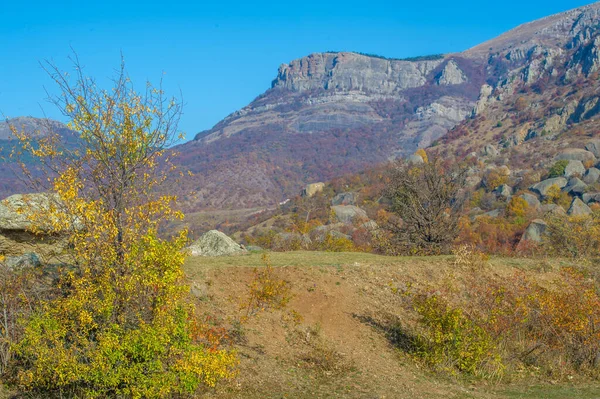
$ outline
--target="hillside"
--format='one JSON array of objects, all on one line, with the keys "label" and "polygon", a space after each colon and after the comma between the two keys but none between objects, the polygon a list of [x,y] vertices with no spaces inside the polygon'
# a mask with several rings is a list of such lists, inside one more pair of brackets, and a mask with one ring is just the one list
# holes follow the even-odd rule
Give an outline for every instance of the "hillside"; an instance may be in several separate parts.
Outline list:
[{"label": "hillside", "polygon": [[[245,107],[233,113],[208,130],[197,134],[194,139],[174,148],[178,154],[175,160],[180,169],[195,174],[169,187],[169,192],[180,194],[186,212],[270,207],[296,195],[305,184],[360,172],[382,162],[412,154],[418,148],[433,147],[446,157],[462,157],[472,153],[485,156],[485,146],[492,145],[490,151],[502,155],[490,161],[518,170],[548,167],[559,150],[567,148],[583,148],[587,142],[584,136],[597,132],[599,51],[600,39],[598,27],[600,4],[596,3],[520,26],[494,39],[460,53],[401,60],[348,52],[315,53],[280,66],[270,88]],[[5,196],[25,189],[3,164],[4,171],[0,191]],[[5,139],[4,130],[0,129],[0,141]],[[11,142],[3,141],[2,148],[8,148]]]},{"label": "hillside", "polygon": [[[410,61],[393,60],[347,52],[316,53],[281,66],[271,88],[246,107],[233,113],[209,130],[198,134],[194,140],[179,147],[181,154],[179,162],[196,173],[196,178],[187,182],[188,186],[199,191],[197,209],[209,207],[230,208],[272,204],[294,195],[305,183],[330,179],[348,173],[354,173],[376,163],[411,154],[418,148],[434,144],[451,129],[450,139],[462,134],[463,127],[471,133],[446,152],[452,155],[478,151],[488,142],[482,135],[500,132],[481,122],[484,117],[497,123],[505,119],[514,119],[513,128],[525,139],[529,125],[536,124],[535,131],[564,128],[567,122],[577,125],[591,117],[590,111],[597,103],[586,98],[595,94],[598,63],[598,24],[600,4],[596,4],[552,16],[520,26],[494,39],[461,53]],[[581,99],[587,99],[576,116],[563,116],[562,106],[523,95],[521,85],[546,97],[560,97],[570,93],[579,101],[568,107],[577,108]],[[537,103],[531,107],[537,113],[512,112],[518,97]],[[550,116],[557,114],[546,127],[540,126],[540,115]],[[500,107],[500,117],[489,118],[484,111]],[[557,85],[563,88],[558,94],[548,92]],[[582,123],[583,130],[595,128]]]}]

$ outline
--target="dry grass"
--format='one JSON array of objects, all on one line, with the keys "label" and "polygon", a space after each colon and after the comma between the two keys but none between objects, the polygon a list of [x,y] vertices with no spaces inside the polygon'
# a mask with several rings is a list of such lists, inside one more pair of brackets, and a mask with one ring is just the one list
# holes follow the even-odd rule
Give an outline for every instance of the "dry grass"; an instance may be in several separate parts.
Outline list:
[{"label": "dry grass", "polygon": [[[412,359],[401,350],[403,343],[402,331],[396,329],[399,320],[405,321],[412,316],[404,311],[394,288],[405,284],[442,286],[460,290],[472,268],[455,266],[453,257],[388,257],[359,253],[288,252],[271,254],[271,262],[280,278],[291,283],[293,297],[287,309],[298,313],[303,319],[298,325],[291,323],[285,312],[266,313],[237,328],[235,333],[244,337],[235,344],[240,356],[239,374],[235,381],[223,385],[206,397],[227,398],[498,398],[536,397],[531,392],[539,392],[542,397],[562,397],[553,394],[572,392],[578,397],[591,398],[594,390],[588,387],[545,386],[542,380],[537,383],[543,385],[533,391],[529,384],[505,386],[488,385],[484,382],[468,383],[433,374],[416,366]],[[238,313],[254,268],[263,266],[260,253],[245,256],[214,258],[190,258],[186,265],[186,272],[197,288],[207,312],[215,315],[225,325],[232,323]],[[485,266],[486,273],[502,277],[521,270],[541,281],[551,281],[562,266],[571,266],[567,261],[506,258],[491,258]]]}]

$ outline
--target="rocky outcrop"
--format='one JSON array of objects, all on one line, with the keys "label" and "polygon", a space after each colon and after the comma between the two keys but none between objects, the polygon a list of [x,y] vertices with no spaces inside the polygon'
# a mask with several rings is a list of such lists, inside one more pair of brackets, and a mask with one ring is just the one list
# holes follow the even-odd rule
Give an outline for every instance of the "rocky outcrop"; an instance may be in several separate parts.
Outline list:
[{"label": "rocky outcrop", "polygon": [[600,178],[600,170],[596,168],[589,168],[585,173],[583,177],[583,181],[587,184],[593,184],[597,182]]},{"label": "rocky outcrop", "polygon": [[576,175],[577,176],[583,176],[586,170],[583,164],[580,160],[569,160],[568,163],[565,168],[564,175],[565,177],[569,178]]},{"label": "rocky outcrop", "polygon": [[227,256],[244,254],[248,252],[243,246],[237,243],[232,239],[223,233],[217,230],[211,230],[203,235],[196,241],[188,247],[188,252],[193,256]]},{"label": "rocky outcrop", "polygon": [[569,179],[568,184],[561,190],[572,195],[573,196],[579,196],[583,194],[586,190],[587,188],[587,184],[586,184],[580,179],[576,177],[573,177]]},{"label": "rocky outcrop", "polygon": [[592,213],[591,209],[580,199],[578,198],[574,198],[567,212],[568,215],[573,216],[581,216],[588,215]]},{"label": "rocky outcrop", "polygon": [[402,90],[422,86],[427,82],[427,75],[435,69],[444,60],[431,60],[415,62],[377,58],[349,52],[316,53],[280,66],[277,77],[272,83],[272,88],[282,88],[299,92],[319,89],[345,91],[368,91],[385,94],[397,93]]},{"label": "rocky outcrop", "polygon": [[368,220],[368,216],[364,210],[358,207],[350,205],[346,206],[342,205],[332,206],[331,208],[334,213],[336,218],[338,222],[347,224],[351,224],[355,221]]},{"label": "rocky outcrop", "polygon": [[529,225],[526,229],[521,239],[520,245],[528,241],[535,243],[541,243],[543,239],[543,235],[545,234],[547,227],[547,223],[540,219],[533,219]]},{"label": "rocky outcrop", "polygon": [[52,234],[44,233],[44,226],[35,226],[39,229],[35,234],[31,231],[32,226],[31,215],[36,212],[42,214],[48,212],[51,208],[59,205],[55,196],[42,193],[35,194],[16,194],[0,201],[0,254],[7,256],[20,256],[27,253],[34,252],[43,258],[60,254],[67,244],[67,237],[63,234],[52,232]]},{"label": "rocky outcrop", "polygon": [[335,196],[334,197],[331,202],[331,204],[335,206],[338,205],[354,205],[358,202],[359,194],[356,192],[347,192],[343,193],[340,193]]},{"label": "rocky outcrop", "polygon": [[600,158],[600,139],[594,139],[587,143],[585,147],[586,150],[591,152],[592,153],[593,153],[596,158]]},{"label": "rocky outcrop", "polygon": [[322,192],[325,186],[325,183],[321,182],[317,182],[319,183],[312,183],[307,185],[302,191],[302,196],[310,198],[317,194],[317,193]]},{"label": "rocky outcrop", "polygon": [[444,67],[442,71],[436,78],[436,84],[441,85],[455,85],[462,84],[468,81],[466,74],[462,71],[458,65],[454,60],[450,60]]},{"label": "rocky outcrop", "polygon": [[546,197],[548,191],[552,186],[556,186],[560,189],[564,188],[568,182],[566,178],[562,177],[558,177],[556,178],[552,178],[544,180],[530,187],[530,191],[531,190],[539,194],[542,198]]},{"label": "rocky outcrop", "polygon": [[589,161],[596,162],[596,158],[592,152],[583,149],[571,148],[572,149],[567,149],[560,152],[555,158],[556,161],[561,160],[575,160],[583,162]]}]

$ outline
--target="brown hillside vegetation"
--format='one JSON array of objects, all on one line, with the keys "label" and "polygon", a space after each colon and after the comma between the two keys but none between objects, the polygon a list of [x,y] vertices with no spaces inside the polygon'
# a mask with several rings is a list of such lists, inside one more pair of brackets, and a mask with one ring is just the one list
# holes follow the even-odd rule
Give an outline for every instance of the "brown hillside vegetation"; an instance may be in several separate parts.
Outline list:
[{"label": "brown hillside vegetation", "polygon": [[[522,370],[501,381],[453,378],[432,372],[402,349],[406,339],[397,326],[414,324],[414,316],[406,307],[396,289],[405,286],[422,287],[433,286],[443,291],[464,292],[474,272],[470,268],[456,266],[454,257],[386,257],[359,253],[288,252],[270,254],[278,277],[292,284],[292,299],[285,311],[264,312],[242,325],[232,322],[240,317],[240,304],[246,300],[247,286],[253,278],[253,270],[263,266],[260,255],[219,258],[189,258],[185,267],[194,292],[210,314],[217,315],[217,324],[227,325],[240,359],[238,378],[220,386],[205,397],[230,398],[444,398],[597,397],[600,388],[578,377],[543,376],[535,367]],[[491,260],[479,273],[486,278],[502,281],[517,273],[523,273],[542,285],[551,286],[562,268],[571,265],[567,262],[504,258]]]}]

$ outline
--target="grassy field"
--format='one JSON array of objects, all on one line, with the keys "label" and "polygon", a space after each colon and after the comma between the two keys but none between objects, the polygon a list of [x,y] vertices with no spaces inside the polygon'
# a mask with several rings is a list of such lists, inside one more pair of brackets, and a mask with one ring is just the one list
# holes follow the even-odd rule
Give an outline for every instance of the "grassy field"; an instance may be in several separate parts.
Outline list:
[{"label": "grassy field", "polygon": [[[236,378],[200,395],[204,398],[232,399],[305,398],[482,398],[532,399],[537,398],[600,398],[600,385],[585,380],[547,381],[540,376],[511,381],[489,382],[480,380],[470,381],[433,373],[421,367],[399,347],[395,326],[411,319],[393,288],[405,284],[451,288],[460,291],[464,286],[469,270],[455,266],[451,256],[431,257],[387,257],[362,253],[299,252],[269,253],[276,277],[291,284],[291,300],[284,310],[261,312],[242,323],[248,300],[248,284],[253,280],[255,271],[265,267],[262,253],[220,258],[192,257],[186,262],[185,271],[200,308],[215,325],[227,328],[240,362]],[[518,270],[541,281],[556,278],[561,267],[574,265],[568,261],[508,258],[492,258],[483,271],[498,277],[509,276]],[[0,386],[0,399],[10,398],[9,392]]]},{"label": "grassy field", "polygon": [[[240,357],[239,374],[234,381],[222,385],[214,392],[207,393],[205,397],[228,398],[518,398],[600,398],[600,387],[589,382],[550,383],[541,378],[495,383],[454,379],[431,373],[421,368],[406,354],[400,350],[390,333],[393,323],[407,317],[390,287],[403,283],[451,286],[459,290],[468,271],[453,266],[452,257],[388,257],[359,253],[289,252],[268,254],[278,276],[291,284],[293,297],[288,307],[301,317],[301,322],[292,324],[282,311],[264,313],[242,325],[235,325],[235,321],[244,312],[240,310],[247,294],[247,284],[253,279],[253,270],[265,266],[260,253],[234,257],[208,258],[190,258],[186,265],[186,272],[195,293],[208,313],[215,315],[225,325],[234,325],[239,339],[235,345]],[[517,270],[550,281],[561,267],[573,265],[568,261],[504,258],[492,258],[486,268],[487,272],[500,276],[509,276]]]}]

